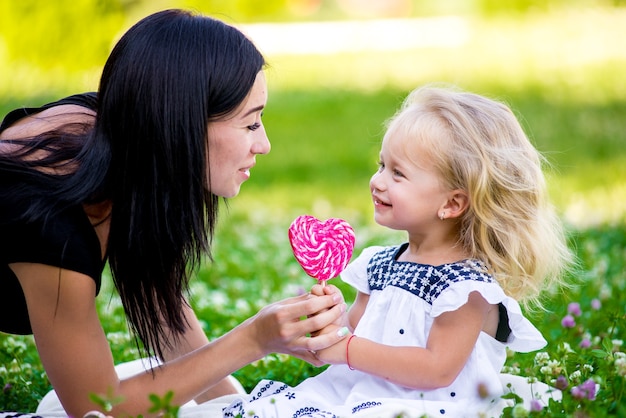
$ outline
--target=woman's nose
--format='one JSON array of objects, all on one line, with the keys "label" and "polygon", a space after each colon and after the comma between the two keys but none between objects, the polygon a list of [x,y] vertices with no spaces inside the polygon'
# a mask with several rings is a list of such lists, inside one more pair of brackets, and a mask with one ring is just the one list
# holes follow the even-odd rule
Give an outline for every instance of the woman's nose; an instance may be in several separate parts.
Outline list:
[{"label": "woman's nose", "polygon": [[268,154],[271,149],[271,145],[268,137],[263,127],[258,133],[258,137],[256,137],[252,147],[252,152],[255,154]]}]

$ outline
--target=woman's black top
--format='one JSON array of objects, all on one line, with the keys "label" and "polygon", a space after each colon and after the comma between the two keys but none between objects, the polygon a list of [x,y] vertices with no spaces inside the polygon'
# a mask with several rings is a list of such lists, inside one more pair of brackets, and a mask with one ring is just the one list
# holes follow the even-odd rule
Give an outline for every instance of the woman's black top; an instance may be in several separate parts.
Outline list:
[{"label": "woman's black top", "polygon": [[[104,266],[99,240],[82,206],[71,207],[53,215],[45,221],[28,222],[20,219],[20,214],[25,212],[25,207],[19,207],[0,201],[0,331],[17,334],[32,334],[25,300],[20,284],[8,264],[20,262],[43,264],[82,273],[92,278],[96,284],[96,295],[100,290],[102,270]],[[67,104],[79,105],[96,111],[96,93],[86,93],[68,97],[38,108],[23,108],[14,110],[8,113],[0,125],[0,133],[23,117],[34,114],[51,107]],[[0,168],[1,184],[15,186],[15,182],[11,182],[11,172],[3,172]],[[59,278],[66,277],[61,275],[59,269]]]}]

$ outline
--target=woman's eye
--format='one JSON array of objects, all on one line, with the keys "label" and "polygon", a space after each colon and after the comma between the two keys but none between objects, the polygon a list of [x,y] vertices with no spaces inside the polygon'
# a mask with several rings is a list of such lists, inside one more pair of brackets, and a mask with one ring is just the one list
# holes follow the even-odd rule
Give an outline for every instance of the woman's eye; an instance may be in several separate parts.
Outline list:
[{"label": "woman's eye", "polygon": [[253,124],[246,127],[251,131],[254,131],[261,127],[261,123],[257,122]]}]

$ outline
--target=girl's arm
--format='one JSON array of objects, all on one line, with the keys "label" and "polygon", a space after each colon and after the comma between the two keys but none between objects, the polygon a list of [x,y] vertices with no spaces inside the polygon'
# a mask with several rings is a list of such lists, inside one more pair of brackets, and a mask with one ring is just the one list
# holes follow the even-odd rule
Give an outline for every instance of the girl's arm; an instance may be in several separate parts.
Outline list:
[{"label": "girl's arm", "polygon": [[355,300],[348,312],[349,327],[351,332],[354,332],[354,330],[358,324],[362,316],[365,311],[367,304],[369,300],[369,295],[358,291]]},{"label": "girl's arm", "polygon": [[[88,400],[90,393],[124,399],[109,414],[116,416],[147,414],[150,405],[149,394],[163,395],[170,391],[174,392],[173,403],[180,405],[209,390],[231,373],[271,352],[281,352],[294,355],[318,365],[323,364],[307,350],[320,350],[342,338],[334,334],[307,339],[306,334],[324,327],[338,318],[345,308],[332,296],[313,297],[303,296],[289,299],[266,306],[256,315],[220,338],[150,371],[122,380],[118,379],[109,345],[97,315],[95,300],[95,282],[86,275],[41,264],[27,263],[14,263],[9,265],[18,278],[25,295],[32,327],[39,354],[47,374],[65,409],[70,416],[82,416],[96,406]],[[323,310],[321,314],[302,320],[300,318]]]},{"label": "girl's arm", "polygon": [[[467,303],[455,311],[443,313],[435,319],[425,347],[400,347],[385,345],[357,336],[351,339],[347,338],[324,350],[317,351],[317,357],[330,364],[347,364],[347,354],[349,358],[349,365],[354,369],[377,376],[399,385],[412,388],[428,390],[448,386],[454,381],[465,365],[471,353],[492,309],[491,305],[476,291],[469,295]],[[336,332],[328,332],[330,336]]]}]

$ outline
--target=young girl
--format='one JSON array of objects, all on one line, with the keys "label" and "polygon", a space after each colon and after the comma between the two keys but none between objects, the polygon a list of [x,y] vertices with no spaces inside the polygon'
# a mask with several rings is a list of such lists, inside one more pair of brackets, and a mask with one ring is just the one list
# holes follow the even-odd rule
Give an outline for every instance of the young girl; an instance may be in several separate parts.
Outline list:
[{"label": "young girl", "polygon": [[[475,416],[480,412],[499,413],[503,404],[496,401],[504,391],[500,371],[506,359],[506,347],[522,353],[539,349],[547,343],[538,331],[523,315],[517,300],[535,300],[542,287],[557,284],[571,258],[560,224],[546,198],[545,183],[541,168],[542,158],[528,140],[514,115],[505,105],[474,94],[430,87],[414,90],[391,122],[382,143],[379,168],[369,183],[377,223],[392,229],[407,231],[408,241],[398,246],[368,248],[342,273],[342,279],[356,288],[359,292],[343,323],[329,326],[321,332],[341,332],[341,325],[349,327],[353,334],[327,349],[316,351],[316,356],[333,367],[293,388],[271,381],[261,382],[247,402],[233,403],[225,416],[252,411],[258,416],[392,416],[385,413],[409,412],[410,416]],[[336,293],[334,286],[314,286],[312,293],[319,295]]]}]

